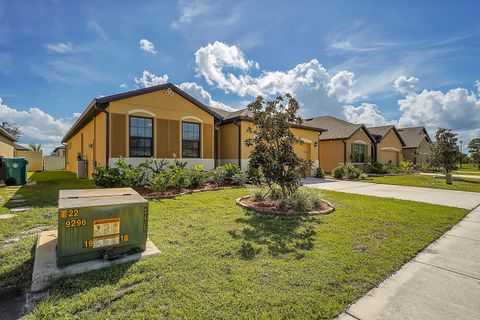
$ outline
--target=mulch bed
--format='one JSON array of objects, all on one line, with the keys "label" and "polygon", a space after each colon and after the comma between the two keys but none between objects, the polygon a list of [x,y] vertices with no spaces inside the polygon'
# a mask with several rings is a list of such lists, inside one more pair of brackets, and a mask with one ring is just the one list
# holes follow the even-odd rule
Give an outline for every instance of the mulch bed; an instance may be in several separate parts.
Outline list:
[{"label": "mulch bed", "polygon": [[170,188],[163,192],[156,191],[148,189],[144,186],[139,186],[136,190],[140,195],[147,199],[154,199],[171,198],[182,195],[189,194],[196,192],[209,191],[220,190],[231,187],[233,186],[228,186],[220,187],[214,184],[207,183],[209,184],[202,185],[200,188],[195,189],[181,188],[183,189]]},{"label": "mulch bed", "polygon": [[325,200],[322,200],[320,207],[308,212],[298,212],[290,208],[289,210],[285,211],[280,211],[278,208],[278,200],[265,199],[261,201],[255,201],[253,196],[247,196],[245,197],[241,197],[236,200],[237,205],[245,209],[260,213],[266,214],[279,215],[313,215],[328,214],[334,211],[336,209],[332,204]]}]

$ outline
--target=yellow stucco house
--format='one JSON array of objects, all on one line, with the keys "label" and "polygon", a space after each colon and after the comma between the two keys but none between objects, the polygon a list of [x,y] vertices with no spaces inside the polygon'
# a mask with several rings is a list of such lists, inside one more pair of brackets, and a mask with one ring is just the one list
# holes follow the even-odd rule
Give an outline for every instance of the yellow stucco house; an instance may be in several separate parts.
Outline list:
[{"label": "yellow stucco house", "polygon": [[336,118],[332,116],[327,115],[304,120],[304,124],[307,125],[326,129],[328,130],[319,137],[319,166],[327,172],[331,172],[334,168],[343,163],[350,162],[360,166],[363,165],[373,158],[375,139],[363,124],[354,124],[344,120]]},{"label": "yellow stucco house", "polygon": [[[239,164],[243,169],[247,169],[250,152],[244,141],[250,136],[246,129],[252,125],[248,111],[245,109],[233,112],[212,108],[202,103],[171,83],[161,85],[94,99],[67,133],[62,140],[66,147],[66,170],[77,172],[77,159],[81,158],[87,160],[89,177],[97,166],[114,163],[122,157],[128,163],[136,165],[151,158],[172,160],[174,156],[186,162],[190,166],[202,163],[207,170],[229,162]],[[301,157],[312,161],[318,167],[318,138],[325,129],[306,125],[292,125],[292,132],[304,142],[295,147]]]},{"label": "yellow stucco house", "polygon": [[0,125],[0,157],[14,157],[15,153],[15,143],[17,140],[16,138]]},{"label": "yellow stucco house", "polygon": [[373,159],[378,162],[384,164],[390,163],[398,167],[403,158],[402,151],[405,145],[405,143],[403,139],[394,125],[385,125],[387,126],[367,127],[368,131],[374,136],[376,141],[374,151]]}]

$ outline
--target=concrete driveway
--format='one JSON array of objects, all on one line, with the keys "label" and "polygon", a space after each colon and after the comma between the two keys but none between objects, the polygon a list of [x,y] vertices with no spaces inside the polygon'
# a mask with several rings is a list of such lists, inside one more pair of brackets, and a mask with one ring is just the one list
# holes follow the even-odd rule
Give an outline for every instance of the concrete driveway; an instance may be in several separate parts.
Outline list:
[{"label": "concrete driveway", "polygon": [[303,181],[305,186],[321,189],[356,194],[399,199],[416,201],[468,209],[472,209],[480,204],[480,193],[459,191],[445,190],[404,186],[380,184],[352,181],[344,181],[329,179],[308,178]]},{"label": "concrete driveway", "polygon": [[338,319],[345,320],[373,320],[388,319],[392,320],[419,319],[425,319],[446,320],[457,319],[461,320],[480,319],[480,207],[470,213],[459,223],[415,257],[398,271],[347,309]]}]

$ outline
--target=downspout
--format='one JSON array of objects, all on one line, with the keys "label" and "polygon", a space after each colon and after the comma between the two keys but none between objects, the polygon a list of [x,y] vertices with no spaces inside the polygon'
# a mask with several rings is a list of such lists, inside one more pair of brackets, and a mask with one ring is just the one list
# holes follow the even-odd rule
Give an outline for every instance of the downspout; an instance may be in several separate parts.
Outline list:
[{"label": "downspout", "polygon": [[241,127],[240,123],[235,120],[233,123],[234,125],[238,127],[238,165],[241,169]]},{"label": "downspout", "polygon": [[[105,165],[108,169],[109,165],[109,156],[110,152],[109,147],[110,143],[110,124],[109,117],[110,119],[109,113],[106,109],[102,109],[98,108],[96,101],[95,104],[95,109],[106,114],[106,154]],[[108,108],[108,103],[107,106]]]},{"label": "downspout", "polygon": [[344,145],[344,164],[346,164],[347,160],[346,154],[347,150],[347,145],[345,140],[342,140],[342,141]]},{"label": "downspout", "polygon": [[66,171],[67,165],[67,147],[66,143],[61,142],[61,143],[65,148],[65,154],[64,165]]}]

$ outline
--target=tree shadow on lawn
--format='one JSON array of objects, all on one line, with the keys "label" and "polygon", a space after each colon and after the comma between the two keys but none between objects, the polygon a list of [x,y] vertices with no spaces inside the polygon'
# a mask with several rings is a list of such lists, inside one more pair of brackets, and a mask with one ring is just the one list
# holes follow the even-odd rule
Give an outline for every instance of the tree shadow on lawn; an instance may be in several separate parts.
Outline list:
[{"label": "tree shadow on lawn", "polygon": [[278,256],[289,254],[293,254],[298,260],[305,256],[305,251],[312,250],[314,246],[315,229],[317,225],[323,223],[319,217],[307,216],[296,216],[282,217],[278,216],[257,214],[246,211],[247,216],[242,218],[238,218],[236,222],[245,226],[240,230],[232,230],[228,233],[235,239],[243,240],[239,253],[241,258],[247,260],[253,259],[262,249],[262,247],[266,247],[271,255]]}]

